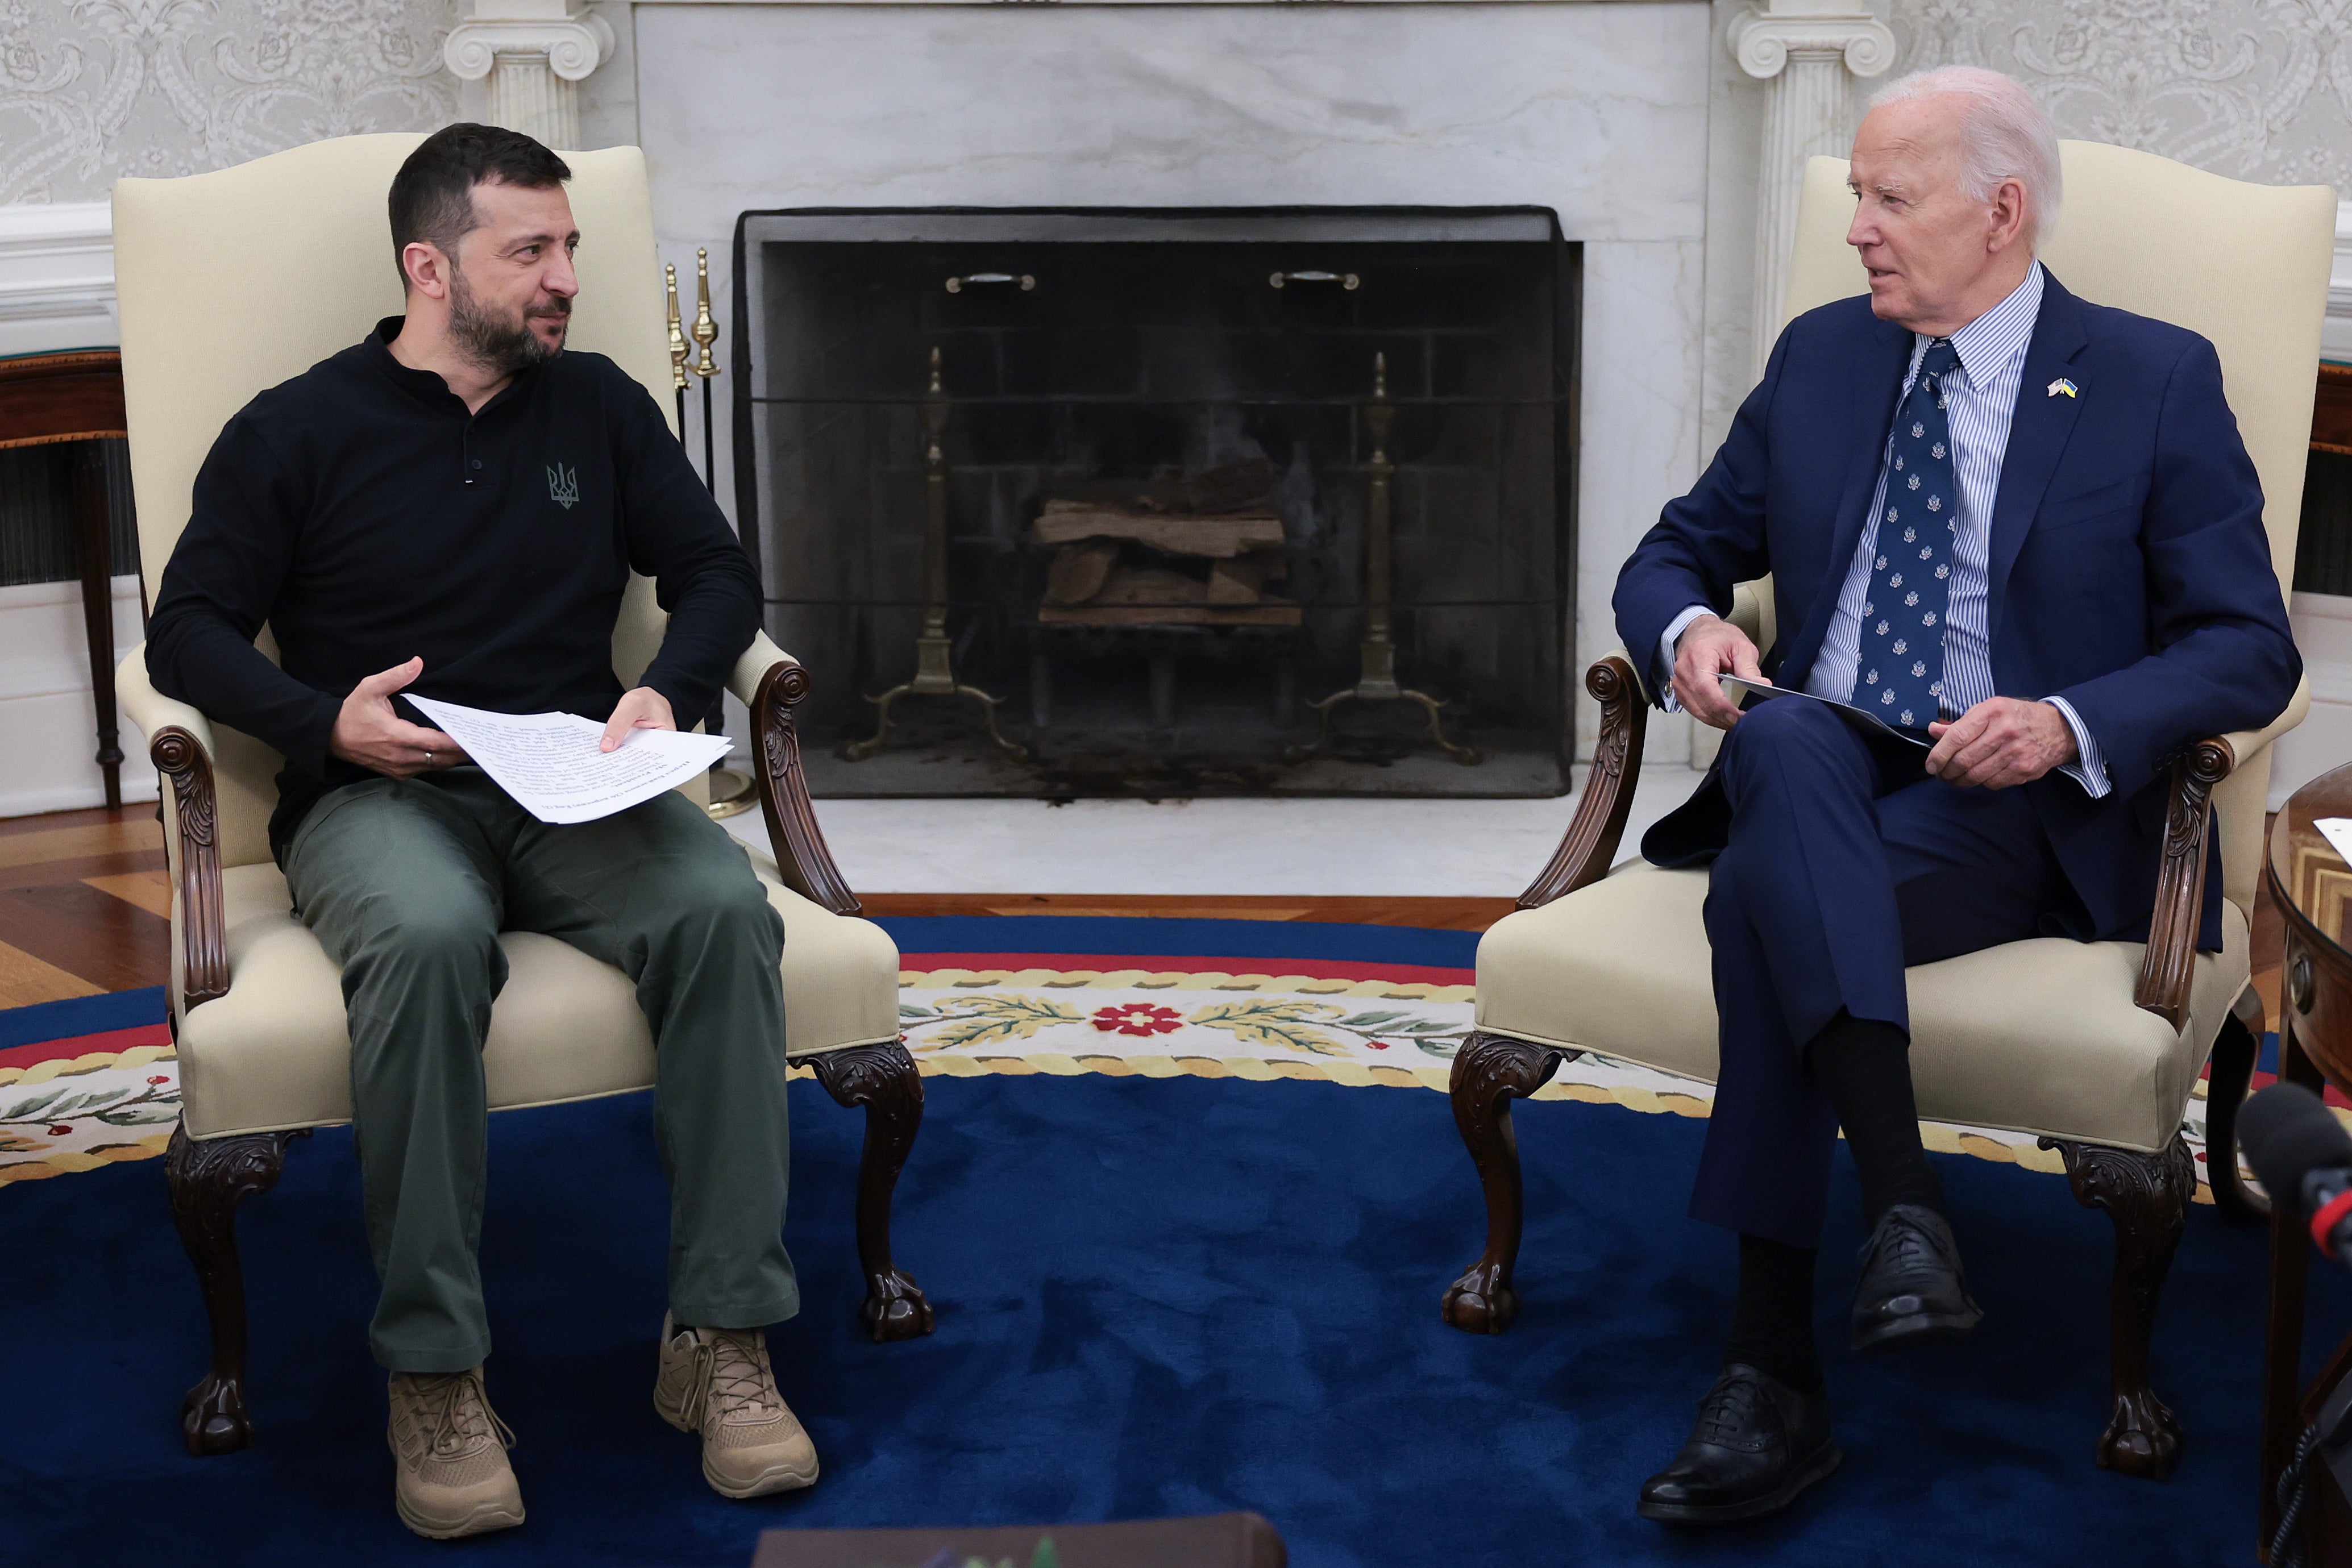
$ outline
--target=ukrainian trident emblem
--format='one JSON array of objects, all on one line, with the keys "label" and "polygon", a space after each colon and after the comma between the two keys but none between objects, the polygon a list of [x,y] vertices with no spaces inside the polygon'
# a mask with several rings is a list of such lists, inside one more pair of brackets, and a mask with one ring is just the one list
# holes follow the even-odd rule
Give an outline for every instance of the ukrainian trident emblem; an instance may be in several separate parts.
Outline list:
[{"label": "ukrainian trident emblem", "polygon": [[549,465],[546,471],[550,488],[551,498],[568,511],[580,500],[576,470],[560,465]]}]

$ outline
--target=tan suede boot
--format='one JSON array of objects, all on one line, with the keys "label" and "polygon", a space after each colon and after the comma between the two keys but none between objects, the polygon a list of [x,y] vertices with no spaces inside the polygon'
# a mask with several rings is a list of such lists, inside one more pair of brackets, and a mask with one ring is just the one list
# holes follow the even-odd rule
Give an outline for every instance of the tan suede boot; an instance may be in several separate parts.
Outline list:
[{"label": "tan suede boot", "polygon": [[416,1533],[433,1539],[447,1539],[520,1525],[526,1518],[519,1485],[506,1456],[514,1436],[488,1405],[479,1367],[453,1375],[392,1373],[389,1383],[390,1416],[389,1442],[396,1465],[395,1503],[402,1521]]},{"label": "tan suede boot", "polygon": [[812,1440],[779,1395],[761,1331],[681,1327],[666,1313],[654,1403],[659,1416],[680,1430],[701,1433],[703,1474],[714,1490],[730,1498],[748,1498],[811,1486],[818,1477],[818,1460]]}]

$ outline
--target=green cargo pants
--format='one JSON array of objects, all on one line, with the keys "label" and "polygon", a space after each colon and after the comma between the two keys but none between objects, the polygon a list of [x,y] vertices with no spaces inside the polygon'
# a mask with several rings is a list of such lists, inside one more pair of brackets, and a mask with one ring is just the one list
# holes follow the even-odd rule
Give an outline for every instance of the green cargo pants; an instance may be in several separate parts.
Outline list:
[{"label": "green cargo pants", "polygon": [[779,963],[784,929],[739,845],[689,801],[673,792],[594,822],[549,826],[522,810],[478,768],[465,767],[406,780],[375,779],[331,792],[307,816],[287,849],[286,870],[298,914],[340,965],[352,1041],[352,1092],[367,1228],[383,1288],[370,1334],[376,1359],[396,1372],[445,1373],[480,1364],[490,1348],[477,1255],[484,1196],[487,1106],[481,1056],[493,1003],[507,977],[500,931],[547,933],[627,974],[656,1041],[656,1136],[672,1195],[667,1297],[678,1322],[714,1327],[762,1327],[797,1311],[797,1283],[781,1238],[788,1185],[787,1062]]}]

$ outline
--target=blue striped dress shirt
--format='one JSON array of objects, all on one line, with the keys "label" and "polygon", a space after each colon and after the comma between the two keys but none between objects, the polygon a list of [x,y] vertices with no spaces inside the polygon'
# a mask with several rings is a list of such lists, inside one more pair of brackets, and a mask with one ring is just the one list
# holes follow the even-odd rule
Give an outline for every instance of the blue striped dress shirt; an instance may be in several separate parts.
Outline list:
[{"label": "blue striped dress shirt", "polygon": [[[1990,528],[2026,354],[2043,292],[2044,272],[2037,260],[2019,287],[1998,305],[1950,337],[1963,372],[1943,382],[1960,502],[1945,627],[1942,717],[1948,721],[1996,694],[1990,663],[1988,606]],[[1803,690],[1841,702],[1852,701],[1857,671],[1862,607],[1867,597],[1888,480],[1892,432],[1866,520],[1831,621]],[[2076,743],[2077,759],[2062,768],[2095,800],[2111,792],[2102,755],[2080,716],[2063,697],[2045,697],[2063,716]],[[1699,604],[1684,611],[1667,628],[1662,640],[1661,659],[1671,676],[1675,643],[1690,622],[1712,611]],[[1902,392],[1907,396],[1931,340],[1916,334]],[[1675,707],[1668,680],[1667,706]]]}]

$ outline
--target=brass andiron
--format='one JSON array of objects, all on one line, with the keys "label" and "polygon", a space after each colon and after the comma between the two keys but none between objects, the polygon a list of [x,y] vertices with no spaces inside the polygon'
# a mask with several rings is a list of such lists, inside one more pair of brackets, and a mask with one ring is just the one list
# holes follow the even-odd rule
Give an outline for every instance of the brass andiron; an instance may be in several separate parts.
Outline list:
[{"label": "brass andiron", "polygon": [[1440,700],[1422,691],[1401,686],[1395,675],[1395,648],[1392,633],[1392,539],[1391,489],[1395,466],[1386,451],[1396,413],[1388,397],[1384,353],[1376,355],[1374,400],[1366,407],[1364,418],[1374,445],[1366,467],[1369,477],[1364,578],[1366,619],[1358,684],[1309,705],[1319,714],[1319,731],[1314,743],[1288,747],[1284,753],[1286,762],[1299,762],[1325,748],[1330,741],[1332,711],[1345,701],[1414,703],[1427,711],[1430,738],[1462,766],[1476,766],[1485,760],[1477,747],[1451,742],[1444,733]]},{"label": "brass andiron", "polygon": [[980,704],[988,737],[1015,761],[1028,761],[1028,750],[999,732],[995,711],[1000,699],[976,687],[957,683],[952,670],[950,637],[947,633],[948,593],[948,465],[941,443],[950,410],[942,388],[940,350],[930,350],[929,383],[920,415],[926,440],[926,512],[924,536],[924,612],[921,632],[916,642],[917,670],[913,679],[868,700],[879,708],[877,729],[871,737],[845,746],[840,754],[849,761],[864,760],[881,750],[891,727],[891,706],[904,695],[963,697]]}]

